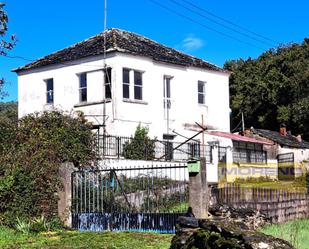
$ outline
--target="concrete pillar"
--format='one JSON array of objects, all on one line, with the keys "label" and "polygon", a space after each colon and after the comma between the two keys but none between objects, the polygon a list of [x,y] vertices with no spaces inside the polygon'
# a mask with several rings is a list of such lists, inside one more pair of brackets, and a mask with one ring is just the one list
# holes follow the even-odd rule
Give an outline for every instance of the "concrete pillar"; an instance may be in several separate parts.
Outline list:
[{"label": "concrete pillar", "polygon": [[201,162],[200,160],[201,165],[200,172],[198,173],[190,173],[189,176],[189,205],[192,209],[192,211],[196,218],[200,219],[204,219],[207,218],[208,214],[208,206],[209,202],[208,191],[208,187],[206,175],[206,162],[205,158],[201,158]]},{"label": "concrete pillar", "polygon": [[63,188],[58,191],[58,198],[59,196],[58,203],[58,215],[60,219],[61,219],[65,226],[70,227],[71,227],[71,204],[72,198],[71,187],[72,189],[71,182],[71,175],[72,173],[75,169],[73,165],[73,163],[63,163],[60,168],[59,171],[60,180]]}]

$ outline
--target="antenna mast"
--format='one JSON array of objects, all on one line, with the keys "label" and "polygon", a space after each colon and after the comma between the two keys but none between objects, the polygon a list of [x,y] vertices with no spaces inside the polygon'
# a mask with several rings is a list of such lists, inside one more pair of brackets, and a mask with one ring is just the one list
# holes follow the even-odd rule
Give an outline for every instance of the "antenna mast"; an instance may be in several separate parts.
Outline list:
[{"label": "antenna mast", "polygon": [[104,21],[103,40],[103,52],[104,50],[103,57],[103,98],[103,159],[105,156],[105,147],[106,129],[106,93],[105,86],[106,88],[106,83],[105,81],[107,72],[106,67],[106,37],[107,19],[107,0],[104,0]]}]

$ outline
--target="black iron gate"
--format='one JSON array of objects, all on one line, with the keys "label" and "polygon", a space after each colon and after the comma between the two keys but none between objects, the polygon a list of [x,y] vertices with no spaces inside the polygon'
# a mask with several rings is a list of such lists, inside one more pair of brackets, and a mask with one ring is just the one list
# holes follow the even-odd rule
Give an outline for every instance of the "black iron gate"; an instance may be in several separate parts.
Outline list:
[{"label": "black iron gate", "polygon": [[186,164],[178,165],[170,165],[137,167],[115,168],[91,171],[81,171],[73,172],[72,177],[72,228],[80,230],[103,231],[105,230],[118,231],[155,231],[165,233],[171,233],[175,232],[176,218],[186,212],[188,205],[188,176]]},{"label": "black iron gate", "polygon": [[279,154],[277,158],[278,160],[278,179],[281,180],[293,180],[295,179],[295,175],[294,156],[294,152],[290,153]]}]

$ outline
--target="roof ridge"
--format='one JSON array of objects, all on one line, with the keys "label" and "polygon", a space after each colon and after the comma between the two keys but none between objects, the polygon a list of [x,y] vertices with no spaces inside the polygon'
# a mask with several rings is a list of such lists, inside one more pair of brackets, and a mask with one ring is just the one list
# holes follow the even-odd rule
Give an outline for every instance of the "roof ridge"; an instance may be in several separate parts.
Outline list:
[{"label": "roof ridge", "polygon": [[12,70],[15,72],[36,68],[38,68],[53,64],[57,64],[69,61],[73,61],[79,59],[91,56],[99,55],[103,54],[102,49],[102,37],[106,34],[108,43],[107,46],[107,52],[116,51],[143,56],[151,58],[155,61],[189,67],[194,67],[226,73],[230,73],[230,72],[214,64],[199,58],[185,53],[176,49],[160,43],[137,33],[116,28],[110,28],[86,39],[42,57],[16,69]]}]

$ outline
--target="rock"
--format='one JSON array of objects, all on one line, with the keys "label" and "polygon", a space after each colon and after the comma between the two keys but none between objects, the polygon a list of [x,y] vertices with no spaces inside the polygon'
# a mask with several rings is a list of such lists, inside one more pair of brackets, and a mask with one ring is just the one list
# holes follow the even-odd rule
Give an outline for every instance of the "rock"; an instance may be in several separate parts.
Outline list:
[{"label": "rock", "polygon": [[199,226],[198,220],[196,218],[192,217],[180,216],[177,220],[177,224],[181,227],[194,228],[198,228]]},{"label": "rock", "polygon": [[[176,235],[173,237],[170,249],[240,249],[295,249],[292,245],[285,241],[268,235],[265,235],[254,230],[250,222],[248,225],[248,217],[256,217],[256,212],[251,210],[242,210],[240,211],[232,210],[227,207],[220,207],[219,210],[213,211],[215,210],[210,211],[212,215],[211,219],[203,220],[197,220],[191,217],[179,217],[179,223],[177,227]],[[235,216],[239,212],[239,217]],[[217,214],[221,212],[221,216]]]},{"label": "rock", "polygon": [[236,209],[226,205],[216,205],[209,208],[209,214],[210,212],[212,218],[217,219],[224,219],[230,221],[232,221],[239,224],[240,227],[242,227],[246,228],[250,230],[255,230],[258,228],[270,223],[270,220],[266,215],[259,211],[257,211],[253,209],[245,207]]}]

